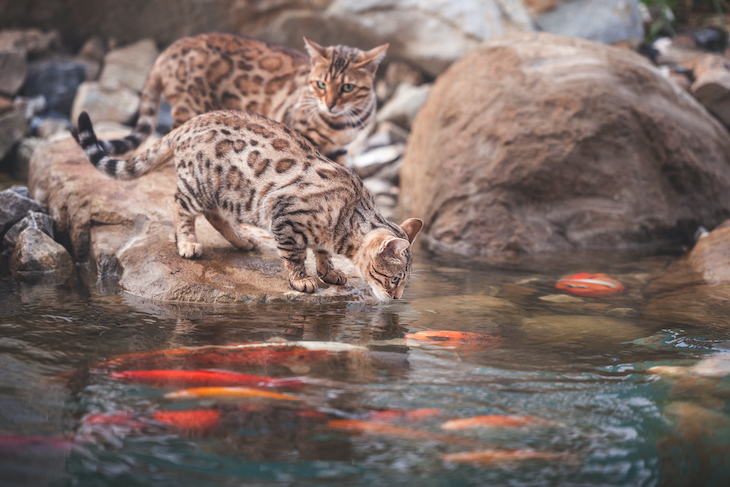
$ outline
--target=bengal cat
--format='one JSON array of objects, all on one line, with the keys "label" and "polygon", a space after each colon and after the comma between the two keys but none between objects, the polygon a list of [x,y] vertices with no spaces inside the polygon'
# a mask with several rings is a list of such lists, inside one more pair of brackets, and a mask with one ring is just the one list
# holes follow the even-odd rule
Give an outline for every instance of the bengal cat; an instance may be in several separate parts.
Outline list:
[{"label": "bengal cat", "polygon": [[103,173],[119,179],[134,179],[173,160],[177,169],[178,182],[174,208],[175,229],[178,253],[187,259],[201,256],[204,248],[196,241],[195,218],[202,214],[234,247],[253,250],[259,242],[244,232],[238,223],[252,224],[272,232],[293,289],[311,293],[317,289],[319,281],[307,275],[305,264],[307,247],[315,251],[317,276],[327,284],[344,285],[347,277],[332,266],[331,253],[341,254],[351,259],[378,299],[400,298],[411,273],[412,243],[424,225],[420,219],[410,218],[399,226],[386,220],[377,209],[372,195],[352,171],[324,157],[303,137],[284,125],[250,112],[225,110],[209,112],[195,117],[163,137],[140,155],[126,160],[117,160],[106,154],[96,137],[90,119],[85,112],[81,114],[74,136],[91,162]]},{"label": "bengal cat", "polygon": [[326,48],[304,38],[309,57],[297,51],[232,34],[210,33],[178,39],[159,55],[142,91],[140,115],[132,134],[120,140],[101,142],[109,155],[119,155],[136,148],[150,135],[156,125],[160,96],[163,91],[172,108],[173,129],[198,114],[219,109],[249,110],[288,125],[312,142],[321,153],[333,159],[346,153],[345,147],[373,122],[377,103],[373,86],[376,70],[387,49],[388,44],[366,51],[339,45]]}]

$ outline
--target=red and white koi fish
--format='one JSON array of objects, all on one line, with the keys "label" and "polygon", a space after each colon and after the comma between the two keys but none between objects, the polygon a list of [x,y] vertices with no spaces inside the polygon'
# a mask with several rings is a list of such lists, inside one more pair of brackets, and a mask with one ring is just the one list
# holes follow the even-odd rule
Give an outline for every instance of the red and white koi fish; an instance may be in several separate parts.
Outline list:
[{"label": "red and white koi fish", "polygon": [[556,284],[557,289],[576,295],[590,297],[598,297],[615,295],[622,292],[625,288],[621,283],[611,278],[604,274],[579,273],[571,276],[561,278]]},{"label": "red and white koi fish", "polygon": [[548,424],[543,420],[526,416],[494,415],[485,415],[470,418],[456,419],[447,421],[441,425],[442,429],[451,431],[456,430],[462,430],[483,427],[512,428],[527,426],[538,424]]},{"label": "red and white koi fish", "polygon": [[500,342],[501,338],[479,333],[444,330],[435,330],[433,331],[422,331],[406,334],[405,337],[407,341],[411,340],[410,346],[424,344],[454,348],[462,350],[472,350],[485,348],[494,346]]},{"label": "red and white koi fish", "polygon": [[289,378],[274,378],[244,374],[221,370],[133,370],[135,371],[112,372],[110,378],[160,387],[192,387],[215,386],[236,386],[282,388],[300,388],[305,384],[301,379]]},{"label": "red and white koi fish", "polygon": [[287,366],[319,362],[336,356],[367,353],[368,348],[336,342],[295,341],[283,343],[253,343],[218,346],[213,345],[197,347],[188,347],[144,353],[136,353],[121,355],[96,365],[95,369],[105,368],[142,367],[149,369],[170,368],[170,364],[221,364],[239,366],[265,366],[282,364]]},{"label": "red and white koi fish", "polygon": [[272,392],[246,387],[199,387],[197,388],[191,388],[165,394],[164,398],[171,399],[187,399],[210,398],[249,398],[264,399],[291,400],[296,401],[301,399],[296,396]]},{"label": "red and white koi fish", "polygon": [[442,461],[457,463],[471,463],[483,465],[501,463],[530,460],[571,460],[576,457],[572,455],[526,450],[482,450],[478,451],[444,454],[440,457]]}]

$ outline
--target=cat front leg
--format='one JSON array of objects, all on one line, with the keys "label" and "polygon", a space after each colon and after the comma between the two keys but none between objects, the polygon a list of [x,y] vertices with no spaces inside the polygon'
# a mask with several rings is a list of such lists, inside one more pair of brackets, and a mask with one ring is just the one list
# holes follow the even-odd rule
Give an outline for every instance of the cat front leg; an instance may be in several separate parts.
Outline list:
[{"label": "cat front leg", "polygon": [[339,286],[346,284],[347,278],[343,272],[334,268],[331,255],[327,250],[320,249],[315,251],[317,276],[326,283]]},{"label": "cat front leg", "polygon": [[295,290],[300,292],[313,293],[318,287],[318,282],[314,277],[308,276],[305,266],[306,252],[306,248],[285,249],[280,246],[278,249],[280,255],[284,261],[285,267],[289,275],[289,282],[291,287]]},{"label": "cat front leg", "polygon": [[179,191],[175,196],[174,215],[174,222],[176,239],[178,252],[181,257],[190,259],[200,257],[203,252],[203,246],[197,242],[195,231],[195,219],[198,215],[190,211],[190,204],[185,202]]}]

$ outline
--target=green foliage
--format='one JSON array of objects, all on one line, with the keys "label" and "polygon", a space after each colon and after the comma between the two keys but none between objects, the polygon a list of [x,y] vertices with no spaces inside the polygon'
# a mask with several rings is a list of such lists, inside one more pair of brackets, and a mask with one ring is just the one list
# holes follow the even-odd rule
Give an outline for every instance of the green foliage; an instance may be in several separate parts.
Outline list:
[{"label": "green foliage", "polygon": [[708,18],[714,19],[714,23],[725,28],[725,12],[730,12],[730,2],[726,0],[640,0],[647,8],[654,12],[655,18],[648,30],[646,37],[648,41],[653,40],[659,32],[664,31],[672,36],[676,35],[674,23],[678,22],[684,26],[695,26],[699,19],[703,19],[702,23],[706,23]]}]

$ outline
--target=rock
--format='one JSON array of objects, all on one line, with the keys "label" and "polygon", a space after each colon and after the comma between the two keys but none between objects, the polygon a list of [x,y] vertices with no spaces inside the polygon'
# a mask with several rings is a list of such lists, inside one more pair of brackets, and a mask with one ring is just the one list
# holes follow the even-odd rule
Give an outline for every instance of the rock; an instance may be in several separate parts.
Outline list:
[{"label": "rock", "polygon": [[[45,144],[33,153],[29,182],[32,195],[45,204],[56,223],[56,232],[68,236],[75,260],[81,263],[92,262],[102,274],[118,276],[120,288],[133,295],[160,300],[220,303],[283,302],[322,302],[371,299],[367,284],[355,274],[356,270],[349,260],[339,256],[334,259],[335,265],[349,276],[345,287],[324,286],[311,295],[291,291],[272,237],[264,230],[250,229],[263,241],[260,249],[248,252],[235,249],[202,218],[197,221],[198,238],[205,248],[203,256],[195,260],[182,259],[177,253],[174,238],[172,211],[176,186],[174,168],[169,166],[133,181],[118,181],[104,176],[95,170],[71,138]],[[128,132],[102,132],[99,126],[100,138],[118,138]],[[308,269],[313,272],[313,258],[310,254]]]},{"label": "rock", "polygon": [[584,301],[583,299],[568,295],[564,294],[552,294],[546,295],[539,297],[539,299],[545,301],[555,303],[583,303]]},{"label": "rock", "polygon": [[8,96],[14,96],[22,86],[26,78],[27,72],[27,68],[26,55],[25,51],[19,50],[0,50],[0,94]]},{"label": "rock", "polygon": [[616,343],[633,340],[645,336],[646,332],[641,328],[630,322],[613,318],[601,316],[567,315],[546,315],[523,319],[522,328],[527,341],[534,343],[554,344],[580,346],[588,343],[596,347],[601,347],[606,340]]},{"label": "rock", "polygon": [[3,238],[3,245],[7,248],[12,249],[14,248],[21,233],[27,228],[34,228],[40,230],[52,239],[54,238],[54,221],[49,215],[41,212],[30,211],[25,217],[13,225],[5,234]]},{"label": "rock", "polygon": [[159,53],[154,41],[150,39],[144,39],[128,46],[110,51],[104,58],[104,66],[100,78],[101,85],[108,90],[116,90],[121,86],[140,93],[156,59]]},{"label": "rock", "polygon": [[85,79],[85,73],[83,65],[67,60],[51,60],[37,63],[30,66],[26,83],[21,91],[22,96],[32,97],[45,96],[46,106],[43,113],[66,117],[70,115],[74,97],[79,86]]},{"label": "rock", "polygon": [[134,90],[124,87],[120,87],[114,90],[105,89],[99,82],[85,82],[78,88],[71,113],[71,120],[77,120],[80,113],[85,110],[94,122],[99,121],[111,121],[121,123],[128,123],[132,120],[139,108],[140,98]]},{"label": "rock", "polygon": [[34,151],[40,146],[46,142],[42,139],[37,137],[25,137],[20,142],[17,147],[11,168],[11,173],[15,179],[22,181],[27,181],[29,174],[29,162]]},{"label": "rock", "polygon": [[388,121],[406,129],[410,128],[414,119],[426,100],[431,89],[431,85],[427,84],[415,86],[405,83],[399,85],[392,97],[377,113],[376,118],[376,122],[383,122]]},{"label": "rock", "polygon": [[705,71],[699,75],[689,89],[697,99],[703,105],[726,126],[730,128],[730,70],[726,69],[711,69]]},{"label": "rock", "polygon": [[32,97],[25,97],[19,96],[14,99],[13,104],[16,110],[22,113],[25,119],[29,120],[46,109],[46,98],[42,95]]},{"label": "rock", "polygon": [[695,326],[700,327],[704,330],[714,330],[726,332],[730,326],[730,284],[707,284],[693,286],[662,294],[652,298],[644,304],[641,311],[643,319],[654,320],[659,322],[676,324],[680,326]]},{"label": "rock", "polygon": [[66,118],[50,117],[34,117],[31,121],[30,125],[33,132],[38,136],[45,139],[49,138],[55,134],[68,132],[72,127],[70,120]]},{"label": "rock", "polygon": [[10,152],[14,145],[24,137],[28,133],[29,129],[28,123],[21,113],[14,111],[0,116],[0,159],[2,159]]},{"label": "rock", "polygon": [[36,201],[31,199],[12,189],[8,189],[0,192],[0,235],[2,235],[12,226],[19,221],[30,211],[40,211],[42,206]]},{"label": "rock", "polygon": [[423,73],[419,70],[402,61],[393,61],[386,66],[384,77],[376,82],[376,93],[380,101],[385,101],[390,98],[397,87],[404,83],[416,86],[423,84],[425,80]]},{"label": "rock", "polygon": [[0,30],[0,51],[17,49],[23,51],[32,56],[39,56],[60,45],[60,37],[58,32],[54,30],[45,33],[38,29],[33,28],[21,30],[13,29]]},{"label": "rock", "polygon": [[2,96],[0,96],[0,115],[4,114],[10,111],[14,108],[13,100],[9,98]]},{"label": "rock", "polygon": [[544,8],[535,16],[535,22],[539,29],[551,33],[564,36],[576,37],[604,43],[613,43],[626,40],[642,41],[644,37],[641,15],[638,8],[639,0],[564,0],[559,2],[549,2],[556,5],[552,8]]},{"label": "rock", "polygon": [[717,284],[721,283],[730,284],[730,226],[726,225],[721,225],[706,236],[700,239],[696,244],[688,256],[688,260],[694,271],[700,274],[706,283]]},{"label": "rock", "polygon": [[10,263],[12,274],[19,279],[31,278],[38,274],[54,273],[67,278],[72,275],[74,267],[71,257],[64,247],[57,243],[45,233],[38,228],[28,227],[20,233],[13,251]]},{"label": "rock", "polygon": [[471,256],[493,257],[579,249],[630,248],[672,242],[687,242],[699,224],[712,228],[730,215],[730,134],[688,94],[661,76],[646,59],[626,51],[595,43],[542,33],[508,36],[486,42],[438,78],[424,106],[415,120],[401,170],[401,208],[424,219],[423,242],[435,251],[449,251]]},{"label": "rock", "polygon": [[533,31],[532,20],[521,2],[516,0],[383,0],[332,0],[324,11],[317,11],[312,8],[282,11],[267,25],[257,28],[257,35],[275,43],[287,45],[301,49],[301,37],[305,35],[322,44],[343,44],[370,47],[386,42],[392,42],[388,52],[389,60],[403,59],[431,76],[439,74],[450,64],[478,45],[481,41],[513,31]]},{"label": "rock", "polygon": [[405,150],[405,143],[398,143],[400,144],[387,145],[374,148],[359,154],[352,158],[349,164],[356,173],[362,178],[366,178],[373,175],[385,166],[394,162],[402,156]]}]

